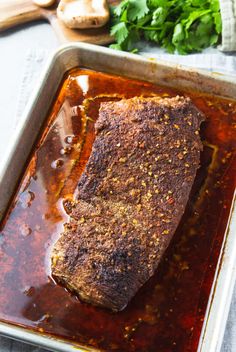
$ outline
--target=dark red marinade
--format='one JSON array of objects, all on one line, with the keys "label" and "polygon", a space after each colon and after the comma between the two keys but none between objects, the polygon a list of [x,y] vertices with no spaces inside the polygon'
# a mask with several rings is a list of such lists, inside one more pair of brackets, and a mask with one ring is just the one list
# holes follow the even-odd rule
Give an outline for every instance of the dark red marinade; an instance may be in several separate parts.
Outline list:
[{"label": "dark red marinade", "polygon": [[[147,83],[91,71],[78,69],[69,73],[64,81],[40,138],[36,146],[8,213],[2,224],[0,235],[0,320],[62,338],[81,345],[97,347],[106,351],[171,352],[196,352],[207,304],[226,228],[235,186],[236,162],[235,154],[236,136],[236,103],[225,99],[190,92],[185,93]],[[177,94],[190,96],[195,104],[207,117],[200,134],[205,146],[201,156],[201,166],[198,172],[184,216],[172,241],[155,275],[142,288],[124,311],[115,314],[81,302],[62,287],[55,283],[50,276],[50,252],[52,245],[59,235],[67,218],[62,202],[75,194],[78,180],[88,159],[94,138],[94,122],[97,117],[100,102],[143,95],[175,96]]]}]

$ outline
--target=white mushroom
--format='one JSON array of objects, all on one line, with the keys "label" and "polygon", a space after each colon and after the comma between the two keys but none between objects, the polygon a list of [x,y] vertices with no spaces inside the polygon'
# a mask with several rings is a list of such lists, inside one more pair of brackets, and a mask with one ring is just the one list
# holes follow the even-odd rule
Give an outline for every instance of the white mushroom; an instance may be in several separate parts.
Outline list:
[{"label": "white mushroom", "polygon": [[58,18],[63,21],[66,26],[70,28],[91,28],[102,27],[108,22],[109,18],[109,11],[108,6],[106,0],[61,0],[58,6],[57,13]]},{"label": "white mushroom", "polygon": [[37,6],[44,7],[48,7],[54,4],[56,0],[33,0],[33,4],[34,2]]}]

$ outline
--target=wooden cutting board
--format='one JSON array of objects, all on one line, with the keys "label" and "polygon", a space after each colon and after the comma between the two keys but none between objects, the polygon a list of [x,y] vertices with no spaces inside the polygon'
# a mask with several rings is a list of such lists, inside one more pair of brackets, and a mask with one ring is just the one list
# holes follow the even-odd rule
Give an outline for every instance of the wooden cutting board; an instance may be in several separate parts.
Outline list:
[{"label": "wooden cutting board", "polygon": [[[1,32],[21,24],[38,20],[43,19],[47,20],[51,25],[55,32],[60,42],[64,43],[72,41],[76,41],[85,42],[103,45],[108,44],[112,42],[112,38],[109,34],[109,26],[104,26],[106,27],[96,29],[80,30],[75,30],[67,28],[57,17],[56,12],[56,6],[52,7],[49,9],[44,9],[37,6],[30,0],[0,0],[0,32]],[[119,1],[113,0],[109,0],[108,3],[114,5]]]}]

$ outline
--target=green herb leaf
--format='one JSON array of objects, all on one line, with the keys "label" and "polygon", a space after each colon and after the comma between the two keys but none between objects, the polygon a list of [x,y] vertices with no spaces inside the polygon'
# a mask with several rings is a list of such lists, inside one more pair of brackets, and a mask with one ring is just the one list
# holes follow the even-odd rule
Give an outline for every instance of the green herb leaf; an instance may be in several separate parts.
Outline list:
[{"label": "green herb leaf", "polygon": [[110,47],[111,48],[115,50],[119,50],[122,51],[122,49],[121,45],[117,44],[111,44]]},{"label": "green herb leaf", "polygon": [[222,21],[221,16],[219,12],[217,12],[213,14],[214,21],[215,27],[217,34],[220,34],[222,31]]},{"label": "green herb leaf", "polygon": [[114,12],[115,16],[120,17],[123,12],[129,5],[129,0],[125,0],[123,1],[115,8]]},{"label": "green herb leaf", "polygon": [[111,28],[111,32],[110,32],[115,38],[118,44],[121,44],[128,36],[129,32],[127,28],[125,23],[123,22],[121,22],[115,25]]},{"label": "green herb leaf", "polygon": [[132,21],[138,20],[142,18],[149,12],[149,8],[147,6],[147,1],[145,0],[131,0],[129,1],[128,16],[129,20]]},{"label": "green herb leaf", "polygon": [[172,1],[164,0],[148,0],[148,7],[154,9],[154,10],[158,8],[158,7],[162,7],[166,8],[168,5],[169,3],[169,6]]},{"label": "green herb leaf", "polygon": [[160,7],[156,9],[153,13],[152,19],[151,26],[155,26],[162,25],[164,22],[166,18],[168,13],[167,14],[167,10],[162,7]]},{"label": "green herb leaf", "polygon": [[210,38],[210,45],[212,46],[216,44],[217,44],[219,37],[217,34],[212,34]]},{"label": "green herb leaf", "polygon": [[210,6],[212,11],[214,12],[218,12],[220,9],[220,4],[218,0],[210,0]]},{"label": "green herb leaf", "polygon": [[147,41],[153,41],[157,43],[159,43],[159,39],[157,31],[153,30],[154,31],[150,31],[146,30],[145,32],[144,30],[144,36]]},{"label": "green herb leaf", "polygon": [[112,22],[111,34],[115,37],[116,43],[110,46],[117,50],[125,50],[133,52],[137,52],[136,42],[141,38],[154,42],[164,48],[169,52],[173,53],[177,51],[181,54],[185,54],[193,52],[199,52],[206,47],[218,44],[222,30],[222,23],[220,11],[219,0],[123,0],[116,8],[111,10]]},{"label": "green herb leaf", "polygon": [[205,15],[211,11],[209,10],[198,10],[200,11],[195,11],[191,13],[185,23],[185,29],[188,30],[189,30],[189,29],[194,22],[195,21]]},{"label": "green herb leaf", "polygon": [[179,23],[175,26],[173,35],[172,39],[172,43],[174,44],[177,44],[182,41],[185,37],[183,26],[181,23]]}]

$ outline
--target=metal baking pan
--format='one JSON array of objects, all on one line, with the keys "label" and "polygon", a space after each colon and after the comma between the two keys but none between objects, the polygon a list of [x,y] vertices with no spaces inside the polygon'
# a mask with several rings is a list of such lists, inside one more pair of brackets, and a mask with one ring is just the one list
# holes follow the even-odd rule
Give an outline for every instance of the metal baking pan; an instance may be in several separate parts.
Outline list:
[{"label": "metal baking pan", "polygon": [[[87,44],[71,44],[60,48],[50,60],[34,93],[32,99],[28,104],[17,130],[12,137],[10,146],[0,167],[0,219],[2,218],[15,191],[37,137],[44,122],[47,117],[53,100],[65,73],[69,70],[76,67],[84,67],[105,72],[143,80],[170,87],[177,87],[184,90],[189,89],[235,99],[236,95],[236,77],[222,75],[215,73],[210,74],[185,68],[164,62],[145,59],[139,56],[122,52],[117,52],[109,49]],[[228,224],[209,300],[198,348],[198,352],[216,352],[220,350],[229,309],[236,275],[235,265],[236,261],[236,211],[234,202]],[[69,343],[57,338],[50,338],[45,335],[4,323],[0,323],[0,334],[7,336],[56,351],[93,351],[91,349]]]}]

